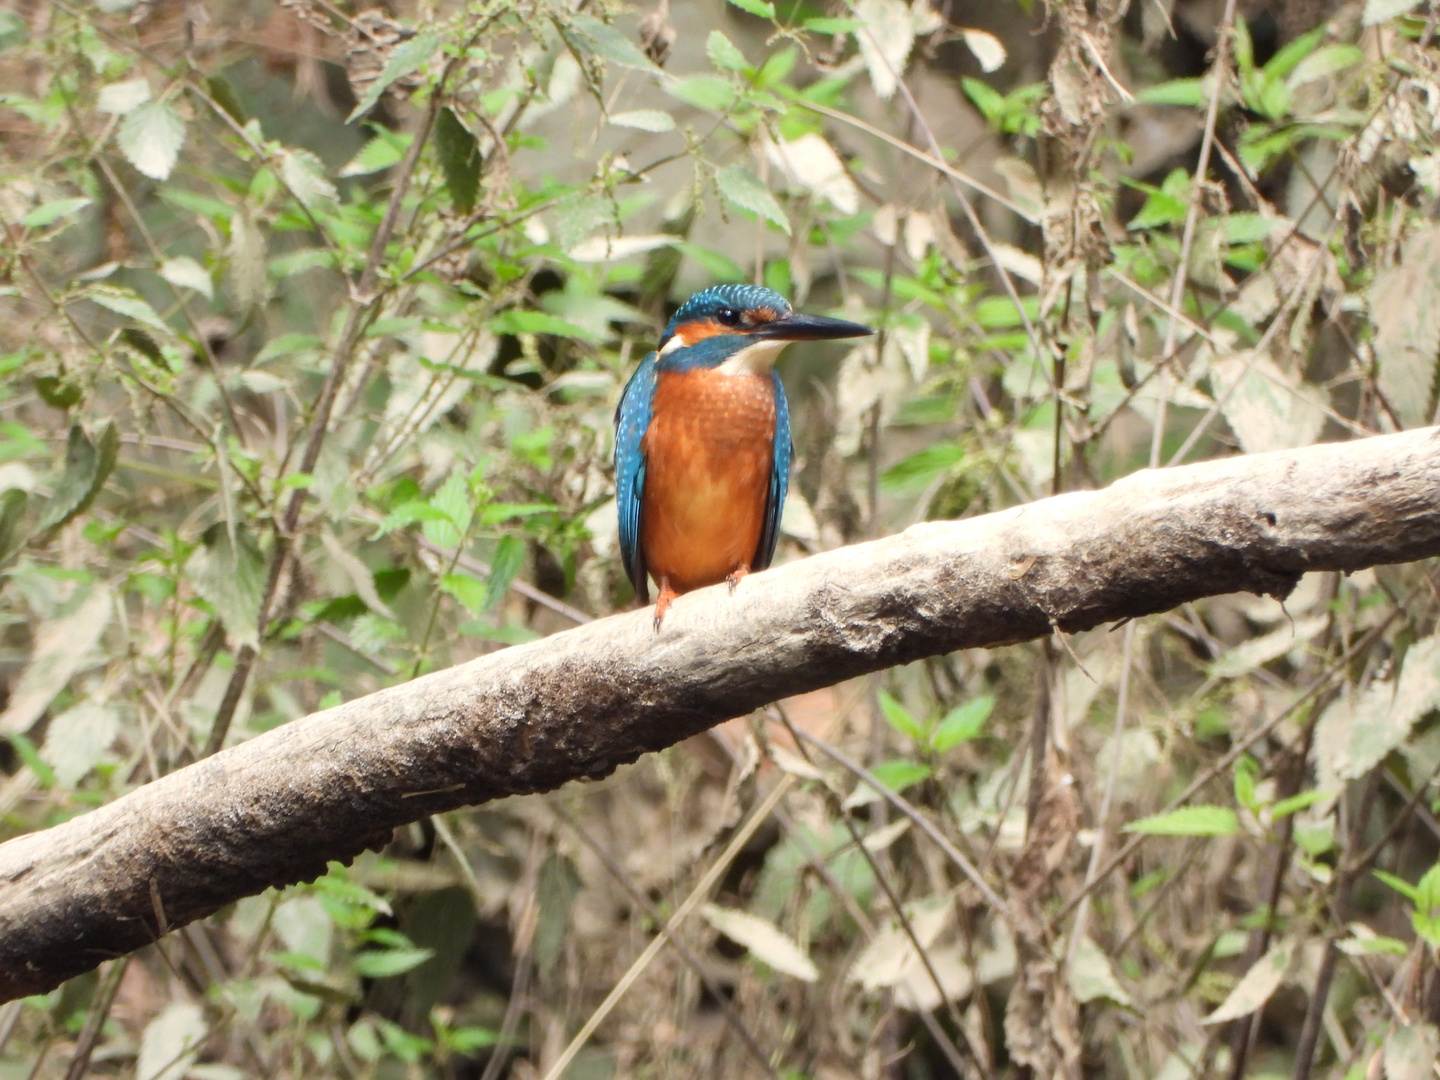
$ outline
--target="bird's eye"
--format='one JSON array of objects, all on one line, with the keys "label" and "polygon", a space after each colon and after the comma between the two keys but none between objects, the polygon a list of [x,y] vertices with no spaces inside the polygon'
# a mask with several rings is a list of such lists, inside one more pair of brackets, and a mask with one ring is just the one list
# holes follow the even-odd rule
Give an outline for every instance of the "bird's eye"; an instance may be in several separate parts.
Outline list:
[{"label": "bird's eye", "polygon": [[740,314],[732,308],[724,307],[715,314],[718,321],[727,326],[736,326],[740,321]]}]

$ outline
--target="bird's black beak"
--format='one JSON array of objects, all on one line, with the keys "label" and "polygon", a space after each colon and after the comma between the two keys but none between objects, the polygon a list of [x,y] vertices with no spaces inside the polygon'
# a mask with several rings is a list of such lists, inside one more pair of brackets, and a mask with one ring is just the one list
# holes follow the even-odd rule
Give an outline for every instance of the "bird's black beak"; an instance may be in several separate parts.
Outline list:
[{"label": "bird's black beak", "polygon": [[755,337],[791,341],[824,340],[859,337],[873,335],[873,330],[858,323],[822,316],[793,312],[759,326],[751,334]]}]

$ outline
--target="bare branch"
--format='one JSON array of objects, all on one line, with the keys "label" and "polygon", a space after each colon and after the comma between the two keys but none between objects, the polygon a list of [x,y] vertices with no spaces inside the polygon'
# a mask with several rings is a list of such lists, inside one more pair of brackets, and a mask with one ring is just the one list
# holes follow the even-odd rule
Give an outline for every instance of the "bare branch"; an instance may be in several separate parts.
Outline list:
[{"label": "bare branch", "polygon": [[1284,596],[1305,571],[1355,569],[1440,555],[1440,428],[1138,474],[1099,492],[1071,493],[972,520],[920,524],[897,536],[834,551],[747,578],[732,598],[721,586],[682,597],[658,636],[646,611],[618,615],[391,688],[278,728],[164,777],[86,815],[0,845],[0,1000],[35,993],[156,939],[158,909],[169,928],[182,926],[244,896],[323,874],[326,863],[384,843],[397,825],[452,808],[598,776],[761,704],[927,655],[1006,644],[1158,612],[1200,597],[1241,590]]}]

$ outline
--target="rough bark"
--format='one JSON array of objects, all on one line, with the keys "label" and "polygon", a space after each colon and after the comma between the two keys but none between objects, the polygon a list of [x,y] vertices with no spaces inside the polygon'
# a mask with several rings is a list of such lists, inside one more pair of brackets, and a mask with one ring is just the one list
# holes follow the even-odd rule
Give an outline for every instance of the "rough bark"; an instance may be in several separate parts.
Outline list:
[{"label": "rough bark", "polygon": [[91,813],[0,845],[0,1000],[36,993],[246,895],[320,875],[329,859],[345,860],[386,841],[394,827],[443,810],[594,777],[770,701],[936,653],[1000,645],[1162,611],[1204,596],[1242,590],[1284,597],[1307,570],[1353,570],[1440,554],[1440,428],[1137,474],[1101,491],[1067,494],[969,521],[924,523],[890,538],[838,550],[748,577],[732,597],[720,586],[681,597],[657,635],[648,611],[621,614],[412,681],[290,723],[153,782]]}]

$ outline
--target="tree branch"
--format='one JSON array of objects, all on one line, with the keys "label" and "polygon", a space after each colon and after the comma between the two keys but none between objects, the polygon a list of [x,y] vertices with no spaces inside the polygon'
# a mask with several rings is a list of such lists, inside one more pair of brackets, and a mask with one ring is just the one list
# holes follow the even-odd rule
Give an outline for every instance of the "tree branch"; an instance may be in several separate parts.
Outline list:
[{"label": "tree branch", "polygon": [[776,699],[933,654],[1010,643],[1158,612],[1204,596],[1241,590],[1285,596],[1306,570],[1352,570],[1440,555],[1440,429],[1432,429],[1137,474],[1098,492],[1071,493],[976,519],[920,524],[897,536],[816,556],[744,579],[733,598],[720,586],[682,597],[657,635],[646,610],[618,615],[397,686],[285,725],[148,784],[91,813],[0,845],[0,1001],[41,991],[247,895],[324,874],[326,862],[382,845],[398,825],[452,808],[608,774],[619,765]]}]

